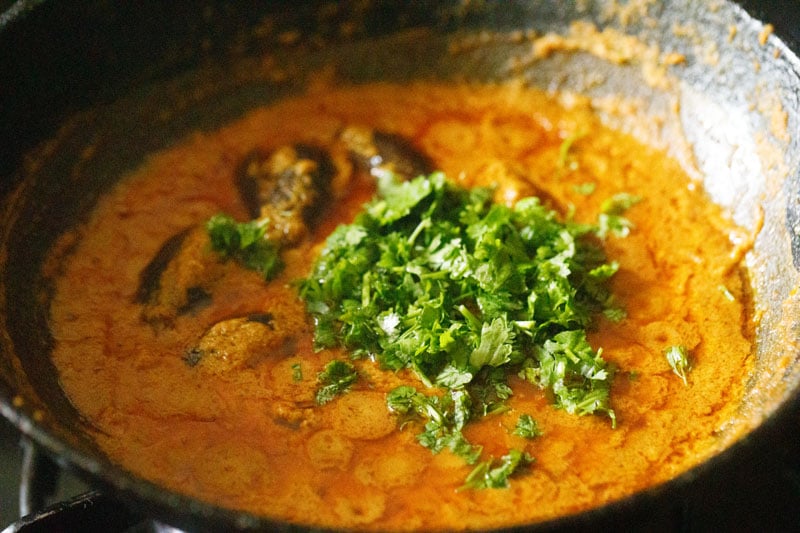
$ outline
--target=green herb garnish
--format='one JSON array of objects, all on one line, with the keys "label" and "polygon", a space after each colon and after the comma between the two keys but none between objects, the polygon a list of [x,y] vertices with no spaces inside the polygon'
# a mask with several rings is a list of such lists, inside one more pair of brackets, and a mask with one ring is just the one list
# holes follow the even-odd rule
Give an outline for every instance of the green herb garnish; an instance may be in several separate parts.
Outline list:
[{"label": "green herb garnish", "polygon": [[389,410],[409,420],[416,416],[424,419],[424,431],[417,436],[418,442],[435,453],[448,449],[469,464],[474,464],[480,456],[483,448],[470,444],[460,432],[472,417],[471,396],[461,389],[452,390],[447,394],[426,396],[410,386],[401,386],[396,388],[387,395],[387,405]]},{"label": "green herb garnish", "polygon": [[586,131],[578,131],[571,134],[564,139],[559,147],[558,168],[563,169],[569,168],[571,170],[577,169],[577,163],[571,159],[570,154],[571,149],[574,143],[587,135]]},{"label": "green herb garnish", "polygon": [[524,414],[519,417],[515,428],[513,434],[524,438],[531,439],[542,435],[542,433],[538,426],[537,422],[528,414]]},{"label": "green herb garnish", "polygon": [[687,384],[687,373],[690,369],[690,363],[688,357],[688,350],[683,346],[670,346],[664,352],[667,360],[674,373],[682,379],[685,385]]},{"label": "green herb garnish", "polygon": [[633,227],[632,222],[622,215],[629,209],[641,201],[641,197],[627,193],[619,193],[604,202],[601,207],[601,213],[598,219],[598,229],[597,234],[601,239],[605,239],[609,235],[613,235],[619,237],[626,237],[630,232]]},{"label": "green herb garnish", "polygon": [[[318,348],[345,346],[356,356],[374,356],[386,369],[412,368],[426,385],[437,384],[452,387],[471,382],[482,368],[516,365],[539,367],[546,341],[563,332],[582,332],[591,323],[593,314],[613,306],[606,282],[617,270],[617,264],[606,262],[601,248],[587,237],[598,230],[594,226],[561,221],[536,198],[523,199],[512,208],[491,203],[489,189],[464,190],[448,182],[440,172],[405,183],[381,183],[382,197],[371,202],[353,224],[341,226],[332,233],[307,279],[302,281],[300,292],[316,322],[315,339]],[[605,364],[594,355],[586,361],[596,370],[583,372],[591,376],[601,375]]]},{"label": "green herb garnish", "polygon": [[206,227],[211,243],[212,249],[223,257],[235,259],[246,267],[262,274],[266,279],[270,279],[276,275],[282,267],[278,247],[265,237],[266,230],[264,221],[255,220],[241,223],[224,214],[216,214],[206,222]]},{"label": "green herb garnish", "polygon": [[597,187],[596,183],[592,182],[584,182],[586,183],[577,184],[573,186],[573,190],[578,194],[585,196],[589,196],[589,195],[593,194]]},{"label": "green herb garnish", "polygon": [[496,462],[492,459],[479,463],[468,476],[462,489],[468,488],[472,489],[489,488],[507,488],[509,485],[509,478],[517,471],[519,467],[531,464],[535,460],[529,454],[515,449],[511,449],[508,454],[503,456],[500,460],[498,465],[494,466]]},{"label": "green herb garnish", "polygon": [[300,363],[295,363],[291,365],[292,373],[292,378],[294,382],[301,382],[303,379],[302,367],[301,367]]},{"label": "green herb garnish", "polygon": [[585,415],[597,412],[605,412],[612,419],[612,427],[616,422],[616,417],[609,404],[609,393],[611,376],[601,355],[601,351],[594,351],[587,341],[585,331],[579,330],[569,330],[558,333],[536,348],[537,358],[527,360],[520,375],[526,379],[553,393],[556,406],[564,409],[571,414]]},{"label": "green herb garnish", "polygon": [[[603,227],[560,220],[536,198],[521,199],[513,208],[491,203],[491,189],[462,189],[448,181],[442,173],[437,173],[400,183],[390,175],[379,178],[379,196],[370,202],[352,224],[340,226],[331,235],[308,277],[300,283],[300,291],[315,322],[316,348],[346,347],[353,357],[373,357],[384,369],[412,369],[425,386],[437,386],[448,392],[426,396],[412,387],[399,387],[386,399],[390,409],[402,416],[420,418],[425,428],[418,438],[421,444],[435,451],[447,448],[474,463],[481,450],[465,441],[460,429],[468,420],[505,411],[505,400],[512,394],[505,378],[513,372],[553,394],[556,406],[577,414],[604,414],[615,420],[609,401],[611,373],[601,355],[588,344],[586,330],[597,313],[607,312],[620,320],[625,315],[616,308],[606,283],[619,266],[607,260],[595,236],[602,236]],[[620,204],[632,201],[618,198],[606,214],[619,217]],[[480,476],[501,479],[490,464]],[[504,471],[523,460],[521,456],[502,467]],[[481,482],[477,485],[504,486],[504,482]]]},{"label": "green herb garnish", "polygon": [[358,375],[352,363],[338,360],[331,360],[325,367],[323,371],[318,374],[318,381],[321,386],[317,391],[316,396],[316,401],[318,405],[323,405],[333,400],[336,396],[347,392],[353,384],[357,381]]}]

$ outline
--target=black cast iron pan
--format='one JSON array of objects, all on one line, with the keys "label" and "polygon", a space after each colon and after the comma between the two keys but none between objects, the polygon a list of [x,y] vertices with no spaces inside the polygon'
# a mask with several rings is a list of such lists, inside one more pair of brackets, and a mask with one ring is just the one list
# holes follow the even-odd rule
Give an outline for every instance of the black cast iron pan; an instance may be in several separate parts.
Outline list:
[{"label": "black cast iron pan", "polygon": [[[755,422],[752,432],[729,449],[673,481],[602,508],[529,527],[541,531],[608,528],[625,523],[628,529],[667,530],[688,512],[685,502],[700,502],[732,473],[779,447],[800,428],[800,302],[795,294],[800,264],[800,153],[796,134],[800,117],[800,62],[787,45],[798,38],[786,12],[792,2],[745,6],[762,17],[776,21],[779,35],[773,34],[738,5],[724,1],[676,0],[642,3],[646,18],[624,19],[608,10],[609,2],[485,1],[356,2],[278,1],[259,3],[199,1],[118,3],[19,1],[0,15],[0,189],[4,204],[0,221],[0,411],[59,464],[71,467],[130,509],[188,529],[296,529],[300,527],[209,505],[163,489],[108,462],[85,431],[86,423],[65,397],[48,354],[50,342],[46,319],[47,289],[38,272],[50,246],[62,229],[74,224],[112,182],[149,154],[195,129],[212,128],[302,87],[308,74],[331,64],[344,81],[431,79],[503,80],[514,74],[544,88],[578,90],[595,99],[614,93],[650,102],[641,112],[656,115],[677,102],[679,110],[663,129],[641,132],[621,117],[607,116],[611,124],[645,136],[694,168],[711,195],[741,226],[759,230],[754,248],[747,258],[757,307],[762,313],[754,356],[759,360],[742,411]],[[451,40],[483,31],[565,32],[576,18],[636,35],[644,42],[686,55],[685,63],[668,68],[669,88],[648,84],[637,61],[618,66],[586,53],[559,54],[511,71],[508,59],[518,52],[519,43],[503,39],[458,56],[447,53]],[[271,54],[286,75],[276,79],[252,67],[263,54]],[[785,119],[783,130],[772,121],[777,108]],[[82,149],[91,144],[101,148],[88,157]],[[764,214],[763,226],[758,225],[756,205]],[[676,131],[689,143],[683,152]],[[596,84],[598,72],[607,82]]]}]

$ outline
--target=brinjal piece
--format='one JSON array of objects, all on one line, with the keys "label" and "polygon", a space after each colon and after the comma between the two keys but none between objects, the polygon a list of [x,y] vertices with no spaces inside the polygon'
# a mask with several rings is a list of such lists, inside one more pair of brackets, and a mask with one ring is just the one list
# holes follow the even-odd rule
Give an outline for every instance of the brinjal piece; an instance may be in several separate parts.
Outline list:
[{"label": "brinjal piece", "polygon": [[298,332],[307,327],[304,321],[278,320],[270,313],[255,313],[249,315],[223,320],[213,325],[198,339],[197,343],[185,352],[184,360],[189,366],[198,367],[215,374],[223,373],[238,368],[252,368],[267,357],[287,357],[295,353]]},{"label": "brinjal piece", "polygon": [[161,247],[140,274],[139,285],[135,297],[135,302],[143,304],[147,303],[160,288],[161,282],[161,275],[168,265],[177,254],[189,231],[189,227],[169,238]]},{"label": "brinjal piece", "polygon": [[136,301],[144,305],[142,316],[146,322],[159,325],[170,325],[177,316],[194,310],[210,300],[211,286],[222,274],[222,260],[215,254],[211,252],[209,238],[205,228],[197,227],[185,230],[168,239],[140,274],[140,283],[136,295]]},{"label": "brinjal piece", "polygon": [[399,135],[380,131],[358,126],[348,126],[341,131],[340,140],[346,145],[356,162],[371,174],[376,177],[389,171],[402,180],[409,180],[422,175],[427,175],[434,171],[434,166],[427,156],[415,148],[409,140]]},{"label": "brinjal piece", "polygon": [[266,156],[257,153],[250,156],[242,166],[236,181],[242,199],[252,219],[269,219],[267,227],[267,237],[283,246],[290,246],[297,243],[318,220],[320,204],[330,195],[330,184],[335,168],[328,155],[324,150],[305,145],[282,146]]}]

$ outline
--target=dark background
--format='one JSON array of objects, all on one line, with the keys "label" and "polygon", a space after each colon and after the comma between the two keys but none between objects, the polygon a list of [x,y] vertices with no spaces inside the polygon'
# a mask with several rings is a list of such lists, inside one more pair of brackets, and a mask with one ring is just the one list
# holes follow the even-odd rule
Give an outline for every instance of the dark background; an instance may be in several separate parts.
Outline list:
[{"label": "dark background", "polygon": [[18,434],[15,428],[4,419],[0,419],[0,528],[14,520],[18,515],[18,480],[22,457],[21,449],[18,444]]},{"label": "dark background", "polygon": [[[19,485],[23,455],[18,431],[5,418],[0,418],[0,531],[19,517]],[[75,476],[66,473],[59,481],[57,493],[54,499],[63,499],[83,493],[88,490],[88,486]]]},{"label": "dark background", "polygon": [[[674,523],[662,524],[663,530],[684,531],[800,531],[800,409],[796,409],[795,415],[788,419],[793,422],[781,428],[773,428],[764,443],[754,448],[738,463],[709,476],[680,502],[676,502],[677,515]],[[4,419],[0,418],[0,531],[17,518],[19,513],[19,484],[22,455],[18,431]],[[775,0],[767,1],[741,0],[740,4],[754,16],[774,25],[776,34],[797,51],[800,44],[800,0]],[[59,483],[56,499],[61,499],[82,493],[89,488],[82,481],[66,473]],[[0,14],[15,3],[10,0],[0,0]],[[0,73],[0,83],[7,83]]]}]

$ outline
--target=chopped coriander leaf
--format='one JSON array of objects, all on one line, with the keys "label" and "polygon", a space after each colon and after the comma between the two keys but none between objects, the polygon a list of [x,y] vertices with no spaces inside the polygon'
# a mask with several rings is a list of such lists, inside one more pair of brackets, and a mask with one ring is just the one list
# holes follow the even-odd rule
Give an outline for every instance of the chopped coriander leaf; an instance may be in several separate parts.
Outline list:
[{"label": "chopped coriander leaf", "polygon": [[556,214],[534,198],[521,199],[513,208],[489,203],[490,193],[484,189],[466,190],[451,184],[440,172],[405,183],[381,186],[386,196],[372,201],[353,224],[336,228],[307,278],[301,282],[300,292],[316,322],[317,347],[345,346],[357,356],[374,355],[385,368],[413,368],[425,384],[463,373],[474,375],[485,366],[519,365],[533,349],[560,331],[586,328],[595,312],[603,311],[611,296],[604,284],[617,268],[606,261],[602,250],[587,237],[596,227],[556,220]]},{"label": "chopped coriander leaf", "polygon": [[355,367],[349,362],[337,360],[331,360],[325,367],[323,371],[318,374],[318,381],[322,386],[317,390],[316,397],[316,401],[318,405],[323,405],[331,401],[336,396],[347,392],[358,377]]},{"label": "chopped coriander leaf", "polygon": [[212,250],[226,258],[232,258],[245,266],[262,274],[266,279],[270,279],[276,275],[282,267],[278,247],[264,236],[266,229],[262,221],[255,220],[241,223],[237,222],[230,216],[223,214],[216,214],[207,221],[206,227],[211,243]]},{"label": "chopped coriander leaf", "polygon": [[613,426],[616,420],[614,412],[610,407],[609,398],[611,374],[599,351],[594,351],[589,344],[584,330],[562,331],[544,342],[542,346],[536,348],[533,357],[527,360],[520,374],[525,379],[553,392],[556,406],[562,408],[572,414],[583,415],[598,412],[605,413],[611,418]]},{"label": "chopped coriander leaf", "polygon": [[598,219],[600,229],[599,236],[601,239],[605,239],[610,235],[621,237],[626,237],[630,232],[633,227],[632,222],[624,216],[612,215],[601,213]]},{"label": "chopped coriander leaf", "polygon": [[687,384],[687,373],[690,369],[690,365],[688,357],[688,350],[683,346],[670,346],[664,352],[667,360],[674,373],[682,379],[685,385]]},{"label": "chopped coriander leaf", "polygon": [[300,294],[315,322],[316,348],[345,347],[353,357],[371,357],[387,370],[412,369],[426,387],[439,386],[448,392],[426,396],[412,387],[397,388],[386,398],[389,408],[408,421],[417,418],[425,425],[417,440],[435,452],[446,448],[475,463],[481,450],[466,441],[460,430],[469,420],[507,410],[505,402],[512,393],[506,378],[512,372],[553,393],[556,406],[577,414],[602,413],[615,420],[608,398],[612,375],[600,353],[589,345],[584,332],[603,311],[622,317],[607,284],[619,266],[607,260],[597,238],[602,236],[603,226],[561,221],[535,197],[524,198],[511,207],[491,203],[492,190],[481,188],[468,190],[457,186],[439,172],[400,183],[388,174],[379,178],[379,194],[350,225],[339,226],[330,236],[307,278],[300,282]]},{"label": "chopped coriander leaf", "polygon": [[604,201],[601,207],[601,212],[611,215],[622,215],[626,211],[641,201],[641,197],[623,192],[614,195],[611,198]]},{"label": "chopped coriander leaf", "polygon": [[292,378],[294,382],[299,382],[303,380],[303,376],[302,369],[300,363],[296,363],[291,366],[292,370]]},{"label": "chopped coriander leaf", "polygon": [[641,197],[627,193],[619,193],[604,201],[601,208],[602,212],[598,218],[598,224],[599,228],[598,235],[601,239],[605,239],[609,235],[613,235],[619,237],[626,237],[634,226],[632,222],[622,215],[629,209],[641,201]]},{"label": "chopped coriander leaf", "polygon": [[577,163],[570,160],[570,152],[574,143],[587,135],[587,133],[583,131],[577,131],[566,137],[562,142],[559,149],[558,167],[562,169],[569,167],[572,170],[577,167]]},{"label": "chopped coriander leaf", "polygon": [[480,456],[482,448],[469,443],[461,432],[472,416],[471,405],[471,397],[463,390],[453,390],[448,394],[426,396],[410,386],[400,386],[391,391],[387,396],[387,405],[389,410],[404,417],[406,421],[416,418],[424,420],[424,431],[417,436],[419,443],[435,453],[447,449],[462,458],[469,464],[475,463]]},{"label": "chopped coriander leaf", "polygon": [[620,322],[627,317],[627,312],[620,308],[608,308],[603,311],[603,315],[609,320],[613,322]]},{"label": "chopped coriander leaf", "polygon": [[507,382],[507,369],[503,368],[486,368],[470,384],[468,389],[473,401],[473,411],[479,416],[485,416],[502,413],[509,409],[505,402],[512,395],[512,391]]},{"label": "chopped coriander leaf", "polygon": [[574,185],[573,189],[576,193],[584,196],[588,196],[594,193],[597,187],[596,183],[592,182],[586,182]]},{"label": "chopped coriander leaf", "polygon": [[531,439],[542,435],[542,433],[538,426],[537,422],[528,414],[524,414],[519,417],[515,428],[513,434],[521,437]]},{"label": "chopped coriander leaf", "polygon": [[515,333],[514,329],[509,327],[503,315],[493,319],[491,323],[482,323],[478,346],[474,349],[470,355],[469,364],[473,367],[479,369],[487,365],[497,367],[509,362],[514,348],[512,343],[514,339]]},{"label": "chopped coriander leaf", "polygon": [[724,285],[719,285],[718,288],[719,290],[727,300],[732,302],[736,300],[735,296],[731,293],[729,289]]},{"label": "chopped coriander leaf", "polygon": [[496,463],[492,459],[479,463],[470,473],[461,489],[507,488],[509,485],[509,479],[520,467],[530,465],[534,460],[529,454],[515,449],[511,449],[508,454],[503,456],[497,466],[492,466]]}]

